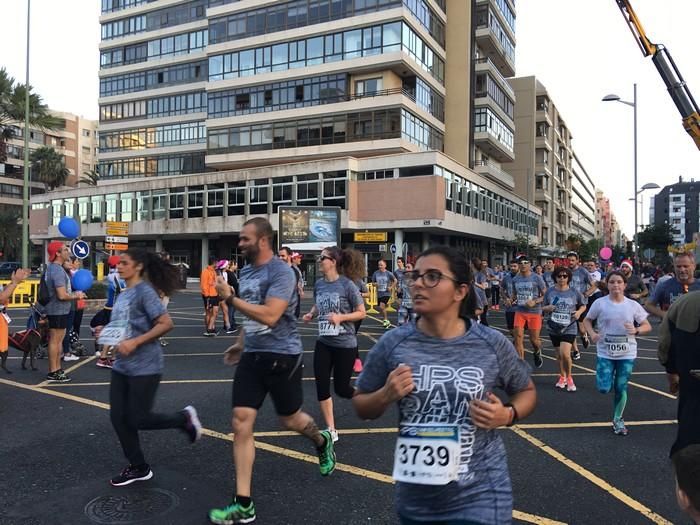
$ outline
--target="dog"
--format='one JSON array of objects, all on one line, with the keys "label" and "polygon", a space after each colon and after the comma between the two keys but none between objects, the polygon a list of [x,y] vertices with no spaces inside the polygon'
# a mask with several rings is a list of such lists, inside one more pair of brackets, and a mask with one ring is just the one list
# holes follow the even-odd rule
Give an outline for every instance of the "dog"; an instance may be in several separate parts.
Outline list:
[{"label": "dog", "polygon": [[[9,344],[13,347],[23,352],[23,356],[21,366],[23,370],[27,369],[26,363],[29,357],[30,366],[33,371],[39,370],[35,365],[36,351],[41,342],[41,335],[36,329],[28,329],[9,334]],[[0,367],[8,374],[12,373],[6,365],[8,351],[0,353],[1,361]]]}]

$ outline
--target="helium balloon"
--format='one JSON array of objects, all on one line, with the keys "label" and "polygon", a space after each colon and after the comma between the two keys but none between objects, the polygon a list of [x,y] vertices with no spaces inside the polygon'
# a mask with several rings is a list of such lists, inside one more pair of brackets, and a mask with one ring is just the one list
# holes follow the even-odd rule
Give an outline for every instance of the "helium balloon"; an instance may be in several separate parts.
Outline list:
[{"label": "helium balloon", "polygon": [[612,254],[613,253],[611,248],[607,247],[604,247],[600,249],[599,254],[602,259],[607,260],[611,258]]},{"label": "helium balloon", "polygon": [[58,227],[59,232],[65,237],[72,239],[78,237],[80,232],[79,224],[74,218],[70,217],[62,217],[59,222]]},{"label": "helium balloon", "polygon": [[74,274],[72,278],[72,289],[79,291],[85,291],[91,288],[93,283],[93,277],[90,271],[85,269],[81,269]]}]

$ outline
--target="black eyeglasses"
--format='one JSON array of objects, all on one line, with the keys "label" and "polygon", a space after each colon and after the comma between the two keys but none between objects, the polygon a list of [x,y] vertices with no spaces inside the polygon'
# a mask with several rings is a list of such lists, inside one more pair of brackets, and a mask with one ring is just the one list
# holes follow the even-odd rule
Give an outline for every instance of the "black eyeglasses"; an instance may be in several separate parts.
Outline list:
[{"label": "black eyeglasses", "polygon": [[318,262],[322,262],[324,259],[333,260],[334,260],[333,257],[327,256],[329,255],[322,255],[324,254],[317,256],[317,260]]},{"label": "black eyeglasses", "polygon": [[563,278],[567,278],[568,280],[568,275],[566,274],[559,274],[555,277],[558,279]]},{"label": "black eyeglasses", "polygon": [[444,278],[451,280],[454,282],[459,284],[458,280],[450,276],[444,274],[438,270],[428,270],[422,274],[415,270],[404,272],[404,279],[408,286],[414,286],[417,281],[422,278],[423,284],[426,288],[432,288],[438,285],[440,281]]}]

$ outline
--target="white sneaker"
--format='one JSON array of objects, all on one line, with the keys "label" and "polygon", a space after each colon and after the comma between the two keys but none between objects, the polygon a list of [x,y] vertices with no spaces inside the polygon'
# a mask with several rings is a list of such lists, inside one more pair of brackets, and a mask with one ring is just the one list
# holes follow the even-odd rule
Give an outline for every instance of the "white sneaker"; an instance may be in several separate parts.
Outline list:
[{"label": "white sneaker", "polygon": [[334,443],[338,442],[339,438],[339,436],[337,430],[328,428],[327,430],[331,435],[333,442]]},{"label": "white sneaker", "polygon": [[63,354],[62,359],[66,362],[79,360],[79,357],[76,355],[70,353],[68,354]]}]

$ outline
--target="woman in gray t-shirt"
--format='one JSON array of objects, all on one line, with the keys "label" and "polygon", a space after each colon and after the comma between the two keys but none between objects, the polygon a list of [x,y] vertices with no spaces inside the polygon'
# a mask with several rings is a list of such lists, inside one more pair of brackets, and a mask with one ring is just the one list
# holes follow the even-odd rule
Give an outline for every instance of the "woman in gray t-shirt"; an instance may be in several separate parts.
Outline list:
[{"label": "woman in gray t-shirt", "polygon": [[335,443],[338,439],[333,412],[333,403],[330,391],[330,379],[333,375],[336,394],[347,399],[353,398],[354,390],[350,383],[354,363],[357,352],[357,342],[355,323],[362,320],[366,315],[364,302],[357,287],[353,282],[361,276],[364,270],[361,254],[353,250],[330,247],[324,249],[318,257],[319,270],[323,277],[316,282],[314,288],[315,303],[309,312],[303,316],[304,323],[309,323],[317,314],[318,318],[318,337],[314,352],[314,371],[316,382],[317,395],[323,417]]},{"label": "woman in gray t-shirt", "polygon": [[201,428],[195,408],[189,405],[179,412],[169,413],[153,413],[152,409],[163,369],[162,349],[157,339],[172,329],[173,323],[158,294],[169,296],[175,290],[179,279],[178,269],[155,255],[142,249],[132,248],[122,254],[118,266],[118,271],[127,286],[116,298],[109,323],[96,333],[100,344],[112,346],[116,352],[116,360],[112,369],[110,388],[110,419],[130,465],[109,481],[114,486],[122,486],[152,478],[153,473],[145,459],[139,443],[138,431],[177,428],[186,433],[192,443],[201,436]]},{"label": "woman in gray t-shirt", "polygon": [[[395,402],[399,410],[399,429],[395,451],[393,477],[397,481],[396,506],[402,524],[425,522],[433,524],[462,523],[510,523],[512,518],[512,492],[504,445],[495,429],[515,422],[531,413],[536,403],[535,387],[530,378],[530,367],[519,358],[512,344],[501,333],[473,321],[474,295],[470,287],[472,275],[465,257],[452,247],[434,247],[419,255],[413,272],[406,272],[404,279],[408,281],[418,319],[384,335],[370,352],[357,383],[357,392],[353,400],[357,414],[364,419],[377,419]],[[502,389],[511,399],[505,405],[492,393],[495,388]]]}]

